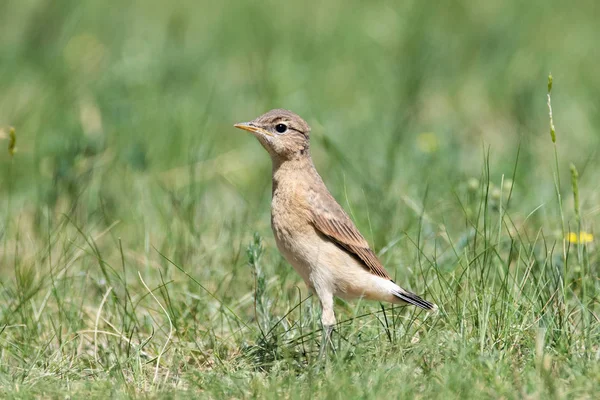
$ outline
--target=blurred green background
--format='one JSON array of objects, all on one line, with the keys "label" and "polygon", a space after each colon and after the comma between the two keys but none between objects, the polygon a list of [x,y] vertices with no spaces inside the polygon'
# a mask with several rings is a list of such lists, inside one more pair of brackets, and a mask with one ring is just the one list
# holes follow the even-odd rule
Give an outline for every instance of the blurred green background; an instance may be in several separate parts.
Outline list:
[{"label": "blurred green background", "polygon": [[[356,169],[378,187],[398,187],[409,192],[426,181],[453,184],[465,176],[478,175],[485,147],[489,145],[495,173],[509,172],[519,143],[522,147],[522,185],[536,190],[535,201],[543,202],[547,193],[536,186],[553,156],[547,135],[546,78],[550,70],[555,78],[555,114],[562,159],[593,163],[599,146],[597,97],[600,85],[598,37],[598,5],[593,1],[577,2],[577,6],[560,2],[456,2],[452,5],[425,7],[417,2],[311,2],[283,5],[279,2],[111,1],[4,1],[0,6],[1,82],[0,123],[17,127],[19,154],[14,160],[15,192],[29,199],[50,193],[53,185],[86,184],[78,164],[86,161],[113,186],[123,179],[122,171],[153,174],[223,156],[227,165],[207,166],[198,172],[208,185],[196,200],[202,203],[215,199],[227,210],[240,208],[223,201],[232,187],[218,178],[232,178],[236,192],[250,198],[262,190],[249,190],[255,184],[263,185],[262,194],[268,193],[268,160],[255,142],[232,129],[232,123],[251,119],[273,107],[286,107],[306,118],[313,127],[315,160],[334,189],[345,173],[350,178]],[[324,151],[330,143],[352,166],[346,166]],[[6,188],[8,156],[2,154],[2,185]],[[433,133],[434,146],[420,143],[421,133]]]},{"label": "blurred green background", "polygon": [[[254,138],[233,128],[233,123],[250,120],[272,108],[288,108],[305,118],[312,128],[312,155],[330,191],[350,213],[393,274],[422,290],[423,278],[413,267],[418,257],[415,246],[445,259],[447,271],[455,267],[451,243],[468,239],[468,219],[477,213],[477,200],[469,203],[469,194],[486,180],[506,192],[512,188],[511,219],[535,236],[540,229],[554,243],[563,241],[554,183],[555,155],[549,132],[546,79],[551,71],[555,81],[552,94],[565,225],[576,227],[568,164],[578,168],[583,230],[593,233],[600,213],[600,133],[600,45],[600,4],[596,1],[458,1],[446,4],[411,1],[230,1],[4,0],[0,1],[0,261],[2,316],[4,323],[29,325],[28,303],[32,298],[47,305],[47,319],[17,341],[33,355],[43,347],[42,332],[76,332],[94,324],[95,310],[86,317],[78,314],[86,304],[97,309],[109,285],[117,299],[130,296],[126,286],[115,283],[123,278],[144,294],[137,275],[140,270],[150,286],[164,284],[173,288],[179,307],[170,308],[179,331],[193,332],[216,312],[211,299],[197,300],[206,294],[157,254],[157,250],[181,266],[242,316],[252,316],[252,302],[237,303],[240,296],[253,296],[253,284],[244,251],[256,231],[265,238],[264,271],[291,305],[296,301],[299,279],[276,251],[269,228],[270,159]],[[62,282],[54,303],[44,298],[51,276]],[[9,126],[15,127],[17,152],[12,157],[7,150]],[[51,324],[59,310],[64,319],[60,329]],[[127,326],[138,334],[150,321]],[[114,314],[123,306],[115,299]]]}]

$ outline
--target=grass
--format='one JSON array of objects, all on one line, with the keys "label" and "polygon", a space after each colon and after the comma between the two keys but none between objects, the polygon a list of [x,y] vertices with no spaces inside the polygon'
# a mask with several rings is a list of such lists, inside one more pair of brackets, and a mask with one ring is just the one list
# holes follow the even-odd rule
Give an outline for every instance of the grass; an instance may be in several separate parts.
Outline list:
[{"label": "grass", "polygon": [[[558,1],[459,3],[444,9],[408,2],[312,2],[301,4],[219,2],[146,2],[8,0],[0,3],[0,354],[0,396],[7,398],[205,397],[210,398],[594,398],[600,387],[599,255],[595,233],[599,218],[597,93],[596,4],[571,7]],[[312,157],[332,193],[349,212],[396,280],[441,306],[436,316],[408,307],[337,301],[336,355],[324,366],[315,361],[321,336],[317,303],[277,251],[269,227],[270,163],[259,143],[231,127],[276,106],[295,110],[312,124]],[[545,85],[550,69],[554,77],[553,87]]]}]

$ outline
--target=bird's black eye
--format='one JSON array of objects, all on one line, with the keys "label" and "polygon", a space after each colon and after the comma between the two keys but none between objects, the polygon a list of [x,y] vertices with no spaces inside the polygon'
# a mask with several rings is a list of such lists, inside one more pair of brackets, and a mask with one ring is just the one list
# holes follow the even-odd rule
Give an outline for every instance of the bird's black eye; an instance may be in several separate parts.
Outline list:
[{"label": "bird's black eye", "polygon": [[279,123],[281,124],[277,124],[275,128],[278,133],[283,133],[287,130],[287,126],[285,124]]}]

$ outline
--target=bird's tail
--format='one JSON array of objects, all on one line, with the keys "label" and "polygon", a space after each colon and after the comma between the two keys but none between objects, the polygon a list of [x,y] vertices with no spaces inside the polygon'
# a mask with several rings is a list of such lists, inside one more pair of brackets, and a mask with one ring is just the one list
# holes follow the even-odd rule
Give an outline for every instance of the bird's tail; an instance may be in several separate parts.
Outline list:
[{"label": "bird's tail", "polygon": [[399,287],[399,288],[391,293],[400,300],[406,303],[428,310],[436,311],[438,308],[436,304],[430,302],[423,299],[419,296],[411,292],[405,290]]}]

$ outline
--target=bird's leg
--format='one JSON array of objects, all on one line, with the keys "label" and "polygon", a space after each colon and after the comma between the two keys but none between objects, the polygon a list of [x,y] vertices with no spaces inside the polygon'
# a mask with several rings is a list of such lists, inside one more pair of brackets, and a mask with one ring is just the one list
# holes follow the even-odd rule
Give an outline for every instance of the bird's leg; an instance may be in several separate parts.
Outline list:
[{"label": "bird's leg", "polygon": [[323,330],[322,339],[320,349],[319,357],[322,361],[326,355],[328,346],[331,345],[333,351],[335,354],[335,349],[331,340],[331,334],[333,330],[334,326],[336,322],[335,315],[333,309],[333,296],[330,294],[326,294],[328,295],[319,296],[322,308],[322,315],[321,319]]},{"label": "bird's leg", "polygon": [[320,347],[319,358],[320,360],[324,360],[326,355],[328,346],[331,345],[332,347],[333,352],[335,353],[335,349],[332,342],[331,341],[331,334],[333,330],[333,326],[327,326],[323,325],[323,328],[322,339]]}]

